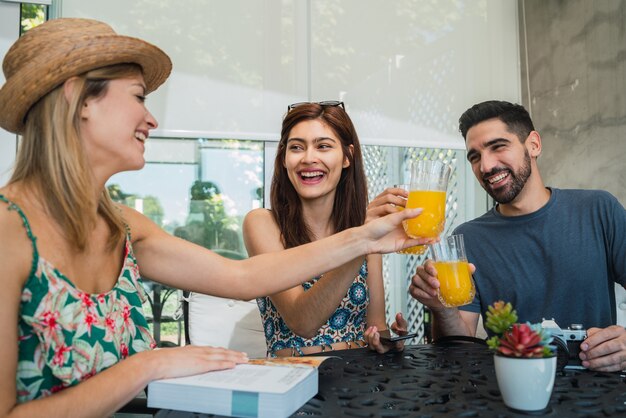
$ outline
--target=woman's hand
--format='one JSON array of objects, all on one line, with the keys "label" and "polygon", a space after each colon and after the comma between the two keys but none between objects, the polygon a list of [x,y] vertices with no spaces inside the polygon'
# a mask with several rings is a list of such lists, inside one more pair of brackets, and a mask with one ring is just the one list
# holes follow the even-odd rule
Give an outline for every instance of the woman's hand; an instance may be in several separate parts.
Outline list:
[{"label": "woman's hand", "polygon": [[150,356],[149,361],[155,373],[152,379],[170,378],[188,376],[216,370],[220,370],[234,368],[237,364],[248,363],[248,354],[228,349],[205,346],[188,345],[183,347],[163,348],[153,350],[149,352],[145,352],[146,357]]},{"label": "woman's hand", "polygon": [[[379,331],[376,326],[370,326],[364,334],[364,340],[368,343],[368,347],[372,350],[382,354],[391,350],[400,351],[404,350],[404,341],[388,342],[383,342],[380,337],[381,332],[388,334],[388,330],[384,330]],[[396,313],[396,321],[390,326],[393,332],[398,335],[405,335],[408,331],[408,324],[401,313]]]},{"label": "woman's hand", "polygon": [[408,195],[407,191],[401,188],[387,188],[370,202],[367,208],[365,223],[386,215],[392,213],[394,213],[404,208],[405,206]]},{"label": "woman's hand", "polygon": [[410,247],[418,245],[427,245],[438,241],[440,238],[426,238],[412,239],[407,236],[402,225],[402,221],[419,216],[422,212],[421,208],[416,209],[407,209],[386,215],[368,222],[364,225],[358,228],[362,238],[366,238],[367,244],[366,254],[382,253],[380,254],[395,252]]},{"label": "woman's hand", "polygon": [[370,202],[367,208],[365,223],[366,229],[372,242],[373,250],[368,251],[368,253],[387,253],[401,250],[417,245],[425,245],[437,242],[440,238],[428,238],[412,239],[407,236],[402,225],[402,221],[418,216],[422,213],[422,208],[405,210],[408,193],[405,189],[401,188],[392,187],[386,189]]}]

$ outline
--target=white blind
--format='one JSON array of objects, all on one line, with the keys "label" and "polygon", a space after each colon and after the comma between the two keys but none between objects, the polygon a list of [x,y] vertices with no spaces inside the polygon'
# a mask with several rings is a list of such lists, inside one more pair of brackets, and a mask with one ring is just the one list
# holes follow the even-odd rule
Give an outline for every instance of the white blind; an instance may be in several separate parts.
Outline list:
[{"label": "white blind", "polygon": [[156,44],[170,55],[174,63],[174,72],[168,82],[148,99],[148,104],[160,123],[157,135],[254,139],[278,139],[282,117],[289,103],[307,100],[343,99],[363,142],[369,144],[464,148],[457,130],[458,116],[475,102],[494,98],[519,101],[520,87],[517,18],[517,2],[513,0],[490,0],[478,2],[441,1],[325,0],[191,0],[181,1],[109,0],[105,2],[87,2],[80,0],[62,0],[62,16],[94,17],[108,23],[121,33],[140,37]]}]

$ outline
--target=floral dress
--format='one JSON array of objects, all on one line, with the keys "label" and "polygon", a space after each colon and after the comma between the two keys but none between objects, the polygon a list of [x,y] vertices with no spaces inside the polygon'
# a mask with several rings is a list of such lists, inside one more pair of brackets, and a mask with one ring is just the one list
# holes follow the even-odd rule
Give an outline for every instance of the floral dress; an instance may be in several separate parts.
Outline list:
[{"label": "floral dress", "polygon": [[27,219],[19,207],[0,194],[0,200],[8,204],[8,209],[18,211],[33,247],[33,262],[30,274],[22,290],[18,326],[18,364],[16,380],[17,402],[23,402],[44,397],[76,384],[100,372],[133,354],[154,348],[155,343],[148,329],[148,325],[143,313],[142,304],[146,297],[140,278],[138,267],[132,250],[129,232],[126,237],[123,268],[113,289],[102,294],[88,294],[76,288],[70,280],[39,255],[34,237]]},{"label": "floral dress", "polygon": [[[365,260],[357,276],[339,306],[324,325],[318,330],[318,334],[313,338],[307,339],[297,335],[287,326],[269,297],[257,298],[257,303],[262,319],[268,351],[268,355],[285,348],[293,348],[297,350],[301,347],[327,345],[343,341],[348,342],[362,340],[366,324],[366,314],[369,303],[369,293],[367,283],[367,264]],[[302,284],[305,291],[309,290],[322,276],[319,276]]]}]

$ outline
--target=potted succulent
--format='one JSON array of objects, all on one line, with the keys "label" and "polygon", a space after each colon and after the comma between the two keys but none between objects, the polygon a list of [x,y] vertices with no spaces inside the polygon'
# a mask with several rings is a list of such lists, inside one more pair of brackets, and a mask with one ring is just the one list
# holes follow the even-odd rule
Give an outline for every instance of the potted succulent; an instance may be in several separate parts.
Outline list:
[{"label": "potted succulent", "polygon": [[541,328],[541,324],[517,323],[517,314],[510,303],[499,301],[489,306],[485,326],[495,334],[487,340],[488,346],[495,351],[494,361],[497,381],[504,403],[511,408],[524,411],[538,411],[546,408],[551,395],[556,373],[556,354],[552,347],[548,345],[551,339],[549,332]]}]

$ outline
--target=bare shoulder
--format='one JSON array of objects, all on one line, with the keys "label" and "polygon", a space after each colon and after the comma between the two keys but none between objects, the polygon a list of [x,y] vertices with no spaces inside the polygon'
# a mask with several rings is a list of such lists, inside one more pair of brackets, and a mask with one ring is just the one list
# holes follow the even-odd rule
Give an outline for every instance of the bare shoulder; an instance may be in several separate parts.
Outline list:
[{"label": "bare shoulder", "polygon": [[27,230],[18,211],[15,208],[3,201],[0,201],[0,231],[2,231],[2,240],[0,240],[0,245],[5,245],[10,244],[10,241],[19,240],[20,237],[27,237]]},{"label": "bare shoulder", "polygon": [[14,280],[20,284],[20,289],[26,280],[30,272],[34,255],[32,242],[28,235],[26,227],[19,213],[7,203],[0,201],[0,237],[0,271],[1,283],[3,287],[8,285],[7,280]]},{"label": "bare shoulder", "polygon": [[166,234],[160,227],[147,217],[141,213],[125,205],[117,204],[118,207],[122,213],[124,219],[130,230],[133,243],[134,244],[139,241],[142,241],[154,234]]},{"label": "bare shoulder", "polygon": [[270,252],[284,250],[280,237],[280,231],[270,211],[266,209],[255,209],[247,214],[243,223],[243,234],[244,240],[247,250],[250,255],[255,255]]},{"label": "bare shoulder", "polygon": [[270,210],[264,209],[254,209],[245,216],[243,223],[243,231],[244,235],[252,233],[256,231],[262,231],[265,233],[272,231],[278,231],[278,227]]},{"label": "bare shoulder", "polygon": [[244,222],[249,223],[264,222],[268,222],[275,223],[273,216],[270,210],[263,208],[259,208],[251,211],[247,213],[245,217]]}]

